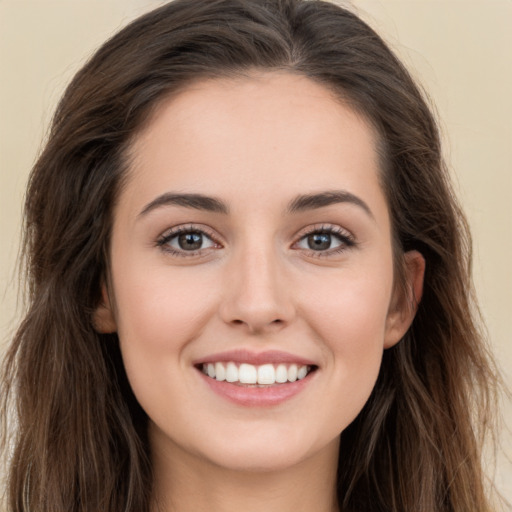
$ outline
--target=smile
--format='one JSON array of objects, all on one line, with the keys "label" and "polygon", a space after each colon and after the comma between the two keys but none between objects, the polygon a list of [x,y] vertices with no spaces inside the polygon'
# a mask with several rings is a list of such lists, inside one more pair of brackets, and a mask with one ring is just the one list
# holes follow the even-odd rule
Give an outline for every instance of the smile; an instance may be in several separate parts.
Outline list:
[{"label": "smile", "polygon": [[310,365],[286,364],[274,364],[268,363],[259,365],[255,365],[246,363],[237,364],[233,361],[227,362],[203,363],[201,367],[203,373],[213,379],[230,383],[242,385],[257,385],[265,386],[279,384],[291,383],[305,378],[313,369]]},{"label": "smile", "polygon": [[240,407],[274,407],[304,393],[306,389],[311,388],[319,373],[319,366],[315,361],[296,354],[273,350],[258,352],[242,349],[237,349],[209,355],[193,362],[198,374],[206,386],[217,395]]}]

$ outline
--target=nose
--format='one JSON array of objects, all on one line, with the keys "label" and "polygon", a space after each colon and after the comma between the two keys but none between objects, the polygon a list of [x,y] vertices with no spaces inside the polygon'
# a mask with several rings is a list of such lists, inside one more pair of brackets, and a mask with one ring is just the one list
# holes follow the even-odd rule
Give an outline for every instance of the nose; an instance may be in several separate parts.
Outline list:
[{"label": "nose", "polygon": [[230,262],[226,277],[225,292],[220,309],[220,313],[223,321],[235,327],[243,329],[252,334],[263,334],[280,330],[291,322],[295,314],[292,290],[286,276],[283,262],[279,260],[273,248],[257,248],[251,247],[242,252]]}]

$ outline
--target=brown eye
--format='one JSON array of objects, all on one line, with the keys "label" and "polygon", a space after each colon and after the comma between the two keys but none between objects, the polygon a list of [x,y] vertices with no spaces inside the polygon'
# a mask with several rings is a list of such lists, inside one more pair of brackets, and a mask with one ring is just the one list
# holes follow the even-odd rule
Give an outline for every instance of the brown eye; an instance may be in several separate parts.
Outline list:
[{"label": "brown eye", "polygon": [[158,241],[158,245],[167,252],[177,255],[186,255],[186,253],[193,255],[196,251],[200,251],[214,247],[218,245],[211,237],[202,231],[197,229],[179,229],[167,233]]},{"label": "brown eye", "polygon": [[307,236],[307,244],[309,249],[314,250],[326,250],[331,248],[332,238],[331,234],[327,233],[314,233]]},{"label": "brown eye", "polygon": [[350,241],[346,236],[334,232],[326,231],[313,231],[299,239],[297,246],[299,248],[319,252],[352,245]]},{"label": "brown eye", "polygon": [[183,233],[177,236],[177,242],[180,249],[188,251],[193,250],[197,250],[202,248],[203,240],[203,235],[198,232],[191,232],[187,233]]},{"label": "brown eye", "polygon": [[308,252],[313,256],[323,256],[327,257],[332,256],[356,245],[356,243],[352,234],[339,226],[327,227],[325,225],[316,229],[314,227],[308,232],[304,233],[302,237],[293,245],[293,249],[299,249]]}]

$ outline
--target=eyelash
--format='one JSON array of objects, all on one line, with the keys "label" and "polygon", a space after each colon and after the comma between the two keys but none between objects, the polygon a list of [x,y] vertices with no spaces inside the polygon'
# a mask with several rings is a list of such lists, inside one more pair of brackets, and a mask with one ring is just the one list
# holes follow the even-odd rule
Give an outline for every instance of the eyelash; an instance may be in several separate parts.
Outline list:
[{"label": "eyelash", "polygon": [[190,225],[174,228],[165,232],[157,241],[157,246],[161,248],[162,251],[173,256],[184,257],[192,257],[200,255],[206,249],[200,249],[191,251],[179,250],[172,248],[169,244],[173,239],[182,234],[199,233],[197,234],[204,235],[208,238],[217,246],[222,245],[216,239],[213,233],[204,227]]},{"label": "eyelash", "polygon": [[336,237],[341,242],[339,246],[331,249],[315,251],[316,250],[309,249],[309,255],[312,257],[321,258],[325,258],[340,254],[345,251],[356,246],[356,242],[354,236],[347,231],[337,226],[334,226],[322,224],[323,225],[314,225],[301,234],[298,241],[293,244],[296,245],[301,241],[313,234],[327,234]]},{"label": "eyelash", "polygon": [[[164,252],[172,256],[183,257],[194,257],[199,255],[212,248],[201,249],[190,251],[173,249],[169,244],[173,239],[182,234],[188,234],[195,233],[206,236],[217,248],[221,245],[216,238],[215,235],[203,226],[188,225],[171,229],[172,230],[166,232],[157,240],[156,244]],[[302,233],[297,242],[292,245],[294,246],[312,234],[327,234],[336,237],[340,243],[339,247],[325,250],[307,250],[310,256],[318,258],[329,257],[343,252],[355,246],[356,242],[353,236],[347,231],[335,226],[331,226],[322,224],[313,226],[306,231]]]}]

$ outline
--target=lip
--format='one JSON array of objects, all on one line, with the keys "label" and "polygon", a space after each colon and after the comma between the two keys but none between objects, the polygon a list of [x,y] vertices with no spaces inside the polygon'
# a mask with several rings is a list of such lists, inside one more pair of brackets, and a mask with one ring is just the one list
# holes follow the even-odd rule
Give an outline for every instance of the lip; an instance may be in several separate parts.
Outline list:
[{"label": "lip", "polygon": [[201,371],[197,370],[199,375],[212,391],[236,405],[248,407],[269,407],[276,406],[294,397],[310,385],[316,375],[316,371],[311,372],[303,379],[283,384],[271,385],[263,387],[251,387],[231,384],[225,381],[218,381],[205,375]]},{"label": "lip", "polygon": [[237,405],[247,407],[271,407],[276,406],[292,398],[309,386],[315,377],[317,372],[312,370],[304,379],[286,383],[259,387],[232,384],[225,381],[218,381],[204,374],[201,370],[202,364],[221,362],[248,363],[256,366],[264,364],[294,364],[311,366],[318,370],[318,365],[313,361],[286,352],[276,351],[253,352],[248,350],[238,349],[209,355],[194,362],[199,376],[212,391],[223,398]]},{"label": "lip", "polygon": [[209,355],[193,362],[194,366],[211,363],[220,362],[226,363],[231,361],[238,364],[245,363],[251,364],[256,366],[269,363],[272,364],[292,364],[312,366],[319,366],[315,362],[286,352],[271,350],[272,351],[256,352],[242,349],[238,349]]}]

